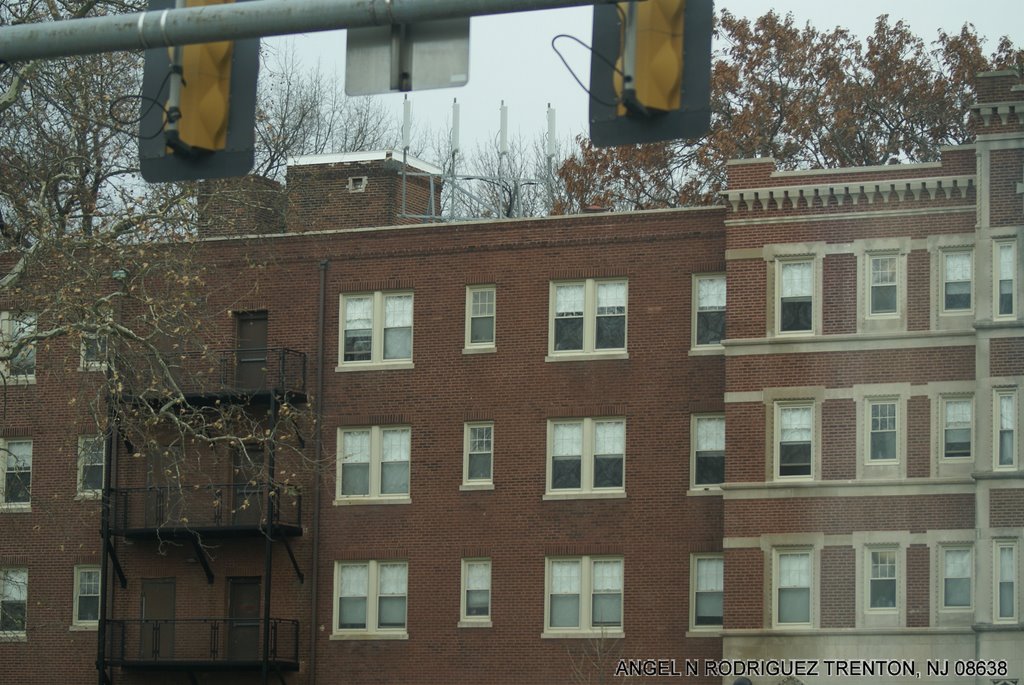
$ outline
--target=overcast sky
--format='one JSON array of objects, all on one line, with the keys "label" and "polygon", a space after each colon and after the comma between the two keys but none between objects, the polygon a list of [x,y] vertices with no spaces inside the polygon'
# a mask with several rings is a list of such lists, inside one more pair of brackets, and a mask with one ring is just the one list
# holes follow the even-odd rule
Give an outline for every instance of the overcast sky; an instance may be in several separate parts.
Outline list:
[{"label": "overcast sky", "polygon": [[[461,136],[463,152],[498,135],[500,101],[508,104],[510,137],[518,133],[528,140],[546,130],[546,109],[548,102],[556,109],[559,138],[568,139],[587,130],[587,97],[551,48],[551,39],[558,34],[571,34],[590,44],[592,7],[473,18],[472,24],[469,84],[465,87],[411,92],[414,128],[421,130],[449,127],[452,99],[457,97],[461,108]],[[1024,44],[1024,11],[1020,0],[990,0],[968,4],[946,0],[905,0],[900,3],[878,0],[843,3],[813,0],[723,0],[716,3],[716,9],[725,8],[736,15],[754,18],[773,8],[778,14],[792,13],[799,24],[808,22],[820,29],[842,26],[861,38],[869,34],[878,15],[888,13],[893,21],[904,18],[915,33],[930,43],[940,31],[955,32],[969,20],[993,48],[999,36],[1008,34],[1017,46]],[[345,32],[339,31],[271,39],[276,45],[292,39],[306,64],[320,63],[323,69],[344,78]],[[557,44],[584,84],[589,79],[589,54],[582,46],[562,39]],[[401,118],[402,94],[378,95],[397,118]]]}]

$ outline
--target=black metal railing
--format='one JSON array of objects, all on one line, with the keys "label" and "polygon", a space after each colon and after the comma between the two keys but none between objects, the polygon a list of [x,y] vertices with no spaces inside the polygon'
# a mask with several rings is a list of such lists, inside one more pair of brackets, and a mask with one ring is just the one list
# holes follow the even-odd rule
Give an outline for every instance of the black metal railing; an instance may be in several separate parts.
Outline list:
[{"label": "black metal railing", "polygon": [[[302,505],[301,495],[296,489],[265,483],[173,485],[110,489],[111,529],[114,534],[175,529],[199,531],[223,530],[265,530],[269,524],[277,530],[301,527]],[[273,496],[273,514],[268,522],[267,509],[268,490]]]},{"label": "black metal railing", "polygon": [[119,354],[113,363],[114,373],[127,394],[141,398],[162,399],[173,395],[175,386],[185,395],[218,395],[227,394],[250,395],[267,392],[301,394],[306,392],[306,353],[284,348],[261,349],[237,349],[166,353],[157,358],[144,355]]},{"label": "black metal railing", "polygon": [[269,639],[268,660],[283,668],[298,668],[298,620],[270,618],[269,626],[258,618],[196,618],[198,619],[106,620],[107,662],[113,665],[147,668],[187,665],[199,667],[254,667],[263,662],[265,636]]}]

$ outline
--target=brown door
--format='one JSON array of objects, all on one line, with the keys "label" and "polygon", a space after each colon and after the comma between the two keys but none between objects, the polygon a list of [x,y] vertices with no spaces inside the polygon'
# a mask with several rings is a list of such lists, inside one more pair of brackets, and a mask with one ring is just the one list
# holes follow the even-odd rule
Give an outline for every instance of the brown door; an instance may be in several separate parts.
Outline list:
[{"label": "brown door", "polygon": [[260,578],[229,578],[229,607],[228,644],[227,657],[231,660],[254,660],[259,658],[259,640]]},{"label": "brown door", "polygon": [[261,522],[262,514],[265,504],[263,485],[265,478],[263,471],[263,452],[260,446],[247,445],[244,451],[240,449],[235,451],[233,469],[233,525],[244,526],[257,526]]},{"label": "brown door", "polygon": [[[185,513],[184,493],[177,478],[182,452],[180,447],[175,445],[164,446],[158,445],[147,451],[147,486],[145,496],[145,518],[143,525],[147,528],[177,526]],[[136,525],[133,520],[132,527]]]},{"label": "brown door", "polygon": [[143,579],[141,600],[142,616],[140,641],[141,645],[141,659],[146,660],[164,660],[174,658],[175,579],[161,579],[157,580]]},{"label": "brown door", "polygon": [[263,311],[237,314],[237,357],[236,380],[239,390],[256,390],[265,388],[267,369],[267,313]]}]

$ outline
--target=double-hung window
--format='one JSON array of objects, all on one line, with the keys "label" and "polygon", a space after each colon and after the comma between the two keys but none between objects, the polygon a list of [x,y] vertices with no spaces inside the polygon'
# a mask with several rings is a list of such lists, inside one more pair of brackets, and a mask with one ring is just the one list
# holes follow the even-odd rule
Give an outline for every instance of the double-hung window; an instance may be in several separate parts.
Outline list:
[{"label": "double-hung window", "polygon": [[600,493],[624,493],[625,427],[625,419],[587,419],[549,421],[548,494],[581,494],[585,496]]},{"label": "double-hung window", "polygon": [[995,317],[1011,317],[1015,315],[1015,289],[1016,259],[1017,243],[1013,241],[998,241],[994,243],[995,255],[996,296]]},{"label": "double-hung window", "polygon": [[777,406],[778,439],[777,444],[777,476],[781,478],[794,477],[810,477],[812,473],[813,451],[813,406],[809,404],[783,404]]},{"label": "double-hung window", "polygon": [[695,486],[719,485],[725,481],[725,416],[697,416],[694,421],[694,443],[693,482]]},{"label": "double-hung window", "polygon": [[726,297],[727,293],[725,274],[713,276],[696,276],[695,337],[694,346],[717,345],[725,338]]},{"label": "double-hung window", "polygon": [[1015,428],[1017,420],[1017,394],[1013,391],[997,391],[995,395],[996,433],[996,450],[995,469],[1009,469],[1016,467],[1016,439]]},{"label": "double-hung window", "polygon": [[895,316],[898,312],[898,269],[899,259],[897,255],[891,254],[873,255],[869,257],[869,316]]},{"label": "double-hung window", "polygon": [[413,294],[409,292],[379,292],[347,295],[341,296],[341,346],[339,368],[357,368],[368,365],[407,365],[412,361],[413,339]]},{"label": "double-hung window", "polygon": [[778,551],[775,558],[776,564],[776,621],[776,625],[807,625],[811,624],[812,556],[811,551],[796,550],[792,551]]},{"label": "double-hung window", "polygon": [[80,366],[82,370],[101,370],[105,365],[107,358],[107,337],[99,335],[83,335],[81,344],[80,355]]},{"label": "double-hung window", "polygon": [[972,282],[973,260],[971,251],[943,252],[943,310],[947,312],[961,312],[970,310],[972,306]]},{"label": "double-hung window", "polygon": [[103,436],[81,436],[78,441],[78,466],[77,491],[80,498],[95,498],[100,497],[103,485],[105,454],[105,440]]},{"label": "double-hung window", "polygon": [[778,322],[778,330],[783,333],[811,332],[813,327],[814,264],[810,259],[801,261],[785,261],[780,263]]},{"label": "double-hung window", "polygon": [[619,558],[590,557],[585,556],[574,558],[548,558],[547,565],[548,600],[546,606],[547,622],[547,635],[586,633],[599,634],[621,633],[623,625],[623,560]]},{"label": "double-hung window", "polygon": [[466,321],[466,333],[465,346],[466,350],[491,350],[495,345],[496,290],[494,286],[469,286],[467,290]]},{"label": "double-hung window", "polygon": [[874,463],[898,460],[897,411],[898,403],[894,400],[871,400],[867,402],[868,412],[869,436],[868,443],[868,463]]},{"label": "double-hung window", "polygon": [[76,566],[75,570],[74,603],[73,625],[80,627],[94,627],[98,626],[100,590],[100,566]]},{"label": "double-hung window", "polygon": [[334,634],[341,636],[373,635],[382,639],[390,637],[406,637],[407,616],[408,568],[407,562],[393,561],[368,561],[364,562],[337,562],[335,566],[335,612]]},{"label": "double-hung window", "polygon": [[947,547],[942,549],[943,588],[942,597],[942,608],[959,609],[965,609],[972,607],[972,569],[973,565],[972,550],[968,548],[957,548]]},{"label": "double-hung window", "polygon": [[6,359],[0,363],[0,375],[24,379],[33,379],[36,372],[36,351],[35,338],[37,327],[37,314],[29,312],[0,312],[0,350]]},{"label": "double-hung window", "polygon": [[896,549],[873,549],[868,552],[868,609],[875,611],[895,611],[897,607],[897,583],[898,573]]},{"label": "double-hung window", "polygon": [[32,441],[24,439],[0,439],[0,492],[0,508],[27,508],[31,500],[32,462]]},{"label": "double-hung window", "polygon": [[971,458],[972,451],[973,401],[969,398],[948,398],[943,401],[944,411],[943,456],[948,459],[954,459]]},{"label": "double-hung window", "polygon": [[462,603],[461,622],[463,627],[475,625],[490,625],[491,609],[491,561],[487,559],[463,559],[462,566]]},{"label": "double-hung window", "polygon": [[1017,546],[1015,542],[1009,541],[997,541],[994,546],[995,596],[995,604],[994,617],[997,622],[1016,622],[1018,613],[1017,608],[1018,601],[1016,589],[1017,567],[1016,552]]},{"label": "double-hung window", "polygon": [[361,501],[397,500],[408,501],[410,490],[410,455],[411,429],[407,427],[375,426],[360,428],[342,428],[338,430],[337,446],[338,450],[336,500],[349,503]]},{"label": "double-hung window", "polygon": [[693,625],[698,628],[705,627],[721,627],[723,623],[724,565],[723,555],[702,555],[694,557],[693,574]]},{"label": "double-hung window", "polygon": [[626,280],[600,280],[589,279],[585,281],[564,283],[558,282],[551,284],[551,313],[549,353],[551,357],[622,352],[626,351],[627,284]]},{"label": "double-hung window", "polygon": [[492,486],[493,448],[494,426],[491,422],[465,423],[464,434],[464,469],[463,488],[470,489],[477,487],[485,488]]},{"label": "double-hung window", "polygon": [[28,580],[28,573],[26,569],[12,568],[0,568],[0,636],[24,636],[26,629],[27,588]]}]

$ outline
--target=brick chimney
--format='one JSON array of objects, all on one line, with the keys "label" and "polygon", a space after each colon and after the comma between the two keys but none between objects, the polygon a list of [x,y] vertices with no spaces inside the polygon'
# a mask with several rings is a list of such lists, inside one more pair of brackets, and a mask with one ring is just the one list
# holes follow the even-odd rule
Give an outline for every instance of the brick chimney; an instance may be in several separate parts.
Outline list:
[{"label": "brick chimney", "polygon": [[200,183],[197,198],[199,221],[198,225],[199,235],[203,237],[281,233],[285,228],[284,216],[285,198],[283,187],[277,182],[258,176],[208,180]]},{"label": "brick chimney", "polygon": [[424,223],[440,215],[441,169],[410,156],[406,158],[405,173],[403,177],[402,153],[389,150],[369,153],[351,153],[298,157],[289,165],[287,178],[288,196],[287,228],[289,232],[297,232]]}]

